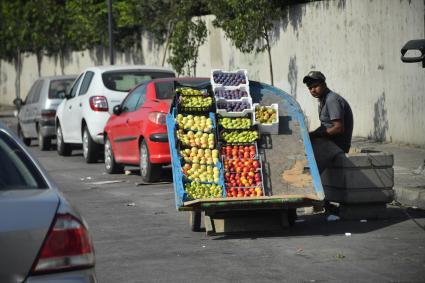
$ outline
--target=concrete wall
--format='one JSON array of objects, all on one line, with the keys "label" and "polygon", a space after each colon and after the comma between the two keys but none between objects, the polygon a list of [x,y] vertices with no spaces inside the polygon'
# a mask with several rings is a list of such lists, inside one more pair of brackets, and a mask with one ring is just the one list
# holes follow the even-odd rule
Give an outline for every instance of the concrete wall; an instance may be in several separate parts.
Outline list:
[{"label": "concrete wall", "polygon": [[[322,1],[292,6],[286,13],[287,18],[276,27],[272,52],[275,85],[292,94],[299,102],[305,113],[311,128],[318,126],[317,102],[311,97],[302,82],[303,76],[313,69],[322,71],[327,77],[328,86],[345,97],[351,105],[355,116],[354,135],[375,138],[379,140],[413,144],[425,147],[425,71],[419,63],[405,64],[400,61],[400,49],[407,40],[425,38],[425,0],[335,0],[333,1]],[[251,79],[270,82],[267,54],[243,54],[237,51],[225,37],[222,31],[211,26],[212,17],[206,17],[210,33],[207,41],[201,48],[197,76],[209,76],[211,68],[233,69],[247,68]],[[137,63],[160,64],[162,56],[162,48],[153,45],[145,38],[142,50],[132,51],[118,56],[117,63]],[[67,74],[76,73],[89,65],[107,63],[107,52],[97,51],[74,53],[66,62],[63,72]],[[16,72],[14,66],[3,62],[0,66],[0,103],[11,103],[15,94],[15,86]],[[25,95],[31,84],[38,76],[35,57],[30,55],[23,60],[23,71],[21,77],[21,92]],[[44,58],[41,65],[42,75],[62,73],[58,60]]]}]

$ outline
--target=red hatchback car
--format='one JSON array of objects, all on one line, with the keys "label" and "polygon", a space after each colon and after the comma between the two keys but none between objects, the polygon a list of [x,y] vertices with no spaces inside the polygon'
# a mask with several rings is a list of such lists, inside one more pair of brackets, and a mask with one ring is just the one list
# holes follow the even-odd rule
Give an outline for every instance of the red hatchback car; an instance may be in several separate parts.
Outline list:
[{"label": "red hatchback car", "polygon": [[165,78],[147,81],[135,87],[127,96],[120,105],[114,107],[113,112],[106,125],[104,131],[105,143],[105,167],[107,172],[111,174],[116,173],[122,173],[125,165],[136,165],[140,166],[140,173],[143,181],[148,182],[155,181],[159,176],[161,166],[171,163],[166,123],[166,116],[169,111],[174,97],[176,85],[193,86],[208,85],[210,81],[209,78]]}]

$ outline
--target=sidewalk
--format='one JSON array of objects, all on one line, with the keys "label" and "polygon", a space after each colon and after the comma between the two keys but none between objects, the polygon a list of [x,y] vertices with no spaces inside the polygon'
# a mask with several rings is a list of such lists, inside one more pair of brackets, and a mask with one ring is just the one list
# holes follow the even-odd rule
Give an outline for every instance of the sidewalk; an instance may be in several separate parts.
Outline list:
[{"label": "sidewalk", "polygon": [[14,112],[16,108],[14,106],[10,106],[0,105],[0,118],[14,117]]},{"label": "sidewalk", "polygon": [[393,153],[394,157],[394,188],[396,195],[396,201],[406,206],[418,207],[425,210],[425,148],[420,148],[390,143],[379,143],[365,138],[353,137],[352,147],[364,148]]}]

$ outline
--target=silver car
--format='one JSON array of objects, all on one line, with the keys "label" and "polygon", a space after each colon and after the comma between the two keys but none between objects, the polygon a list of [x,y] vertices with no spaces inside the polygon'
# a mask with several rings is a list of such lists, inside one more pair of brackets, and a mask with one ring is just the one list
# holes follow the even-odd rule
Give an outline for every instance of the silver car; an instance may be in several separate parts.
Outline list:
[{"label": "silver car", "polygon": [[0,121],[0,282],[5,283],[28,282],[55,282],[80,283],[97,282],[94,269],[95,259],[93,246],[86,223],[79,214],[61,194],[43,169],[14,134]]},{"label": "silver car", "polygon": [[38,145],[41,150],[48,150],[51,146],[51,140],[56,137],[55,122],[56,109],[64,97],[63,96],[69,89],[76,78],[76,75],[71,75],[67,76],[57,76],[43,77],[34,82],[24,102],[20,98],[13,100],[19,110],[18,115],[18,134],[22,141],[28,146],[31,144],[31,139],[35,139],[38,138]]}]

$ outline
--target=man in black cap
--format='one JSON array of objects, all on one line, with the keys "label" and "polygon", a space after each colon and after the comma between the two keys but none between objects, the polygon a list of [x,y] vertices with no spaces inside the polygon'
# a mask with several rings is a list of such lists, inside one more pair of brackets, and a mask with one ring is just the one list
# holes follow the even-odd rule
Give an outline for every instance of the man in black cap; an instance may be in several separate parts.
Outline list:
[{"label": "man in black cap", "polygon": [[351,146],[351,142],[353,127],[353,115],[349,104],[343,97],[332,91],[327,87],[325,75],[318,71],[310,71],[303,79],[303,83],[305,83],[309,90],[312,96],[318,99],[319,108],[318,106],[319,117],[321,124],[317,129],[309,133],[311,139],[313,144],[313,147],[320,172],[326,169],[319,165],[319,161],[316,154],[321,151],[314,146],[318,144],[325,144],[315,142],[315,139],[320,138],[330,140],[341,150],[347,154]]}]

